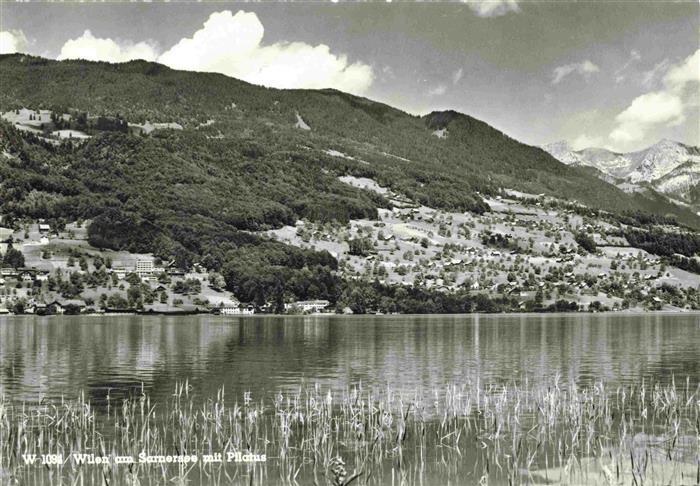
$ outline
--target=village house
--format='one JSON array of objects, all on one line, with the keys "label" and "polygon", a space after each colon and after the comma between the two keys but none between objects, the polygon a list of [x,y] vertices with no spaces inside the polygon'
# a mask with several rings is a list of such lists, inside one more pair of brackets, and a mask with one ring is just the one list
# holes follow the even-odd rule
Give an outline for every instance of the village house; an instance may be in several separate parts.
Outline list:
[{"label": "village house", "polygon": [[124,279],[126,276],[126,272],[127,274],[126,268],[122,266],[117,266],[112,268],[112,273],[116,274],[117,278],[120,280]]},{"label": "village house", "polygon": [[168,274],[172,277],[183,277],[185,276],[185,272],[179,269],[175,268],[169,268],[168,270]]},{"label": "village house", "polygon": [[207,274],[202,272],[192,271],[193,272],[189,272],[185,273],[184,277],[186,280],[193,279],[202,282],[206,281],[207,277]]},{"label": "village house", "polygon": [[29,310],[38,315],[73,313],[80,313],[86,308],[86,304],[84,300],[78,299],[64,299],[63,301],[55,300],[49,303],[38,302],[34,303],[33,307]]},{"label": "village house", "polygon": [[40,315],[44,315],[47,313],[48,305],[45,303],[41,302],[35,302],[32,307],[28,308],[30,309],[25,309],[25,312]]},{"label": "village house", "polygon": [[60,305],[64,313],[68,309],[72,308],[74,311],[81,312],[86,308],[86,302],[81,299],[65,299],[61,303],[55,302]]}]

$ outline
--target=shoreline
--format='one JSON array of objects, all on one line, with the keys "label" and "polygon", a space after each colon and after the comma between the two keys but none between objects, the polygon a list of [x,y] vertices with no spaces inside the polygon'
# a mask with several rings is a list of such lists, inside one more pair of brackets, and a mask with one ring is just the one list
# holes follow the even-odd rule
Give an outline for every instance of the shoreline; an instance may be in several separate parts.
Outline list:
[{"label": "shoreline", "polygon": [[485,313],[481,312],[469,313],[436,313],[414,314],[348,314],[326,313],[292,314],[267,314],[263,313],[255,314],[226,315],[207,313],[152,313],[122,312],[98,313],[37,315],[33,314],[6,314],[0,315],[0,321],[4,318],[24,318],[33,317],[44,318],[67,317],[98,317],[102,318],[131,316],[138,317],[200,317],[207,316],[217,318],[278,318],[336,317],[351,318],[392,318],[415,317],[458,317],[481,316],[487,317],[494,316],[581,316],[585,315],[618,316],[674,315],[700,315],[700,310],[652,310],[648,311],[636,310],[629,311],[613,311],[591,312],[584,311],[576,312],[503,312]]}]

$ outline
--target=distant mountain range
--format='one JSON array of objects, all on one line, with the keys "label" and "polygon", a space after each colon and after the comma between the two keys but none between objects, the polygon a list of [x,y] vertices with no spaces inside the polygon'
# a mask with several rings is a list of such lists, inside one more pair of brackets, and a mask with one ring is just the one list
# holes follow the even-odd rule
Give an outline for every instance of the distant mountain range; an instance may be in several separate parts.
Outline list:
[{"label": "distant mountain range", "polygon": [[674,201],[689,205],[696,209],[700,209],[700,147],[686,145],[672,140],[662,139],[657,143],[643,150],[627,153],[619,153],[601,148],[588,148],[574,151],[564,140],[541,147],[562,162],[568,165],[593,168],[597,176],[629,192],[638,191],[648,187],[666,195]]}]

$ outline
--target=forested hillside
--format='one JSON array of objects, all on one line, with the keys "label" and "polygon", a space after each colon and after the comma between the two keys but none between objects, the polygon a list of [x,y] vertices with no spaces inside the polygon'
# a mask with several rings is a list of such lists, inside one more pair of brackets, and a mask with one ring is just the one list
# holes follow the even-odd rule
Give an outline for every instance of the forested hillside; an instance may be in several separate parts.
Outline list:
[{"label": "forested hillside", "polygon": [[[190,131],[199,127],[198,134],[223,136],[201,150],[227,151],[233,142],[246,142],[250,153],[262,158],[294,156],[320,163],[317,152],[301,149],[301,145],[322,150],[330,146],[364,160],[367,164],[345,160],[340,170],[369,173],[384,183],[432,206],[479,210],[480,204],[475,192],[491,193],[502,187],[561,196],[608,210],[626,210],[638,208],[640,203],[611,186],[574,168],[566,167],[540,149],[524,145],[480,121],[454,112],[434,113],[421,119],[382,104],[336,91],[278,90],[263,88],[217,74],[175,71],[157,64],[138,61],[115,65],[77,61],[58,62],[18,55],[0,57],[3,90],[0,94],[0,107],[3,111],[24,107],[51,109],[56,112],[81,111],[94,115],[119,116],[131,123],[156,122],[177,122]],[[312,130],[295,129],[296,115],[300,115]],[[447,128],[449,133],[443,140],[433,135],[434,128]],[[678,211],[672,207],[656,208],[649,206],[647,210]],[[187,144],[202,144],[199,140],[182,140]],[[186,139],[189,134],[176,134]]]},{"label": "forested hillside", "polygon": [[[21,131],[9,121],[0,123],[0,210],[7,224],[26,218],[53,220],[54,224],[77,219],[91,219],[90,242],[98,247],[150,252],[165,259],[174,258],[182,265],[206,259],[214,270],[229,270],[228,286],[238,288],[248,284],[240,279],[242,261],[255,261],[255,277],[300,297],[332,297],[336,283],[330,276],[335,264],[333,257],[262,240],[249,232],[293,224],[300,218],[318,222],[376,217],[377,209],[392,207],[385,197],[341,183],[338,176],[367,177],[420,204],[441,209],[482,213],[489,208],[481,196],[496,195],[503,188],[551,195],[615,213],[640,210],[661,216],[670,215],[689,226],[699,226],[697,215],[659,199],[627,194],[583,170],[564,165],[539,148],[524,145],[480,121],[454,112],[433,113],[420,119],[388,106],[336,91],[280,90],[263,88],[217,74],[182,72],[142,61],[114,65],[81,61],[54,61],[22,55],[4,55],[0,57],[0,112],[18,112],[23,108],[51,111],[53,118],[32,131]],[[54,128],[80,129],[90,138],[57,141],[49,135]],[[133,130],[147,123],[173,123],[182,129]],[[294,274],[311,269],[313,284],[302,289]],[[445,137],[436,136],[436,130],[444,130]]]}]

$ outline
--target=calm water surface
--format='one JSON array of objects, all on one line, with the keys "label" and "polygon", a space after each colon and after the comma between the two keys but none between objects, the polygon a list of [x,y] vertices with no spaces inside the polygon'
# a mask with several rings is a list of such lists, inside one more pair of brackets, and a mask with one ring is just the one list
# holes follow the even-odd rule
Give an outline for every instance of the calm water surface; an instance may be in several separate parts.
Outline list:
[{"label": "calm water surface", "polygon": [[188,379],[196,395],[210,396],[223,384],[229,397],[251,391],[255,397],[271,395],[280,390],[291,391],[304,384],[317,383],[340,390],[359,383],[366,387],[390,387],[399,391],[428,390],[450,383],[539,383],[548,383],[558,375],[562,381],[589,384],[601,379],[610,385],[651,380],[667,383],[672,380],[700,382],[700,314],[668,315],[571,315],[399,316],[346,317],[341,316],[228,318],[215,316],[171,317],[115,316],[111,317],[0,317],[0,392],[12,400],[34,402],[44,398],[75,397],[82,389],[93,403],[103,404],[108,393],[114,398],[142,387],[156,398],[170,396],[176,383]]}]

